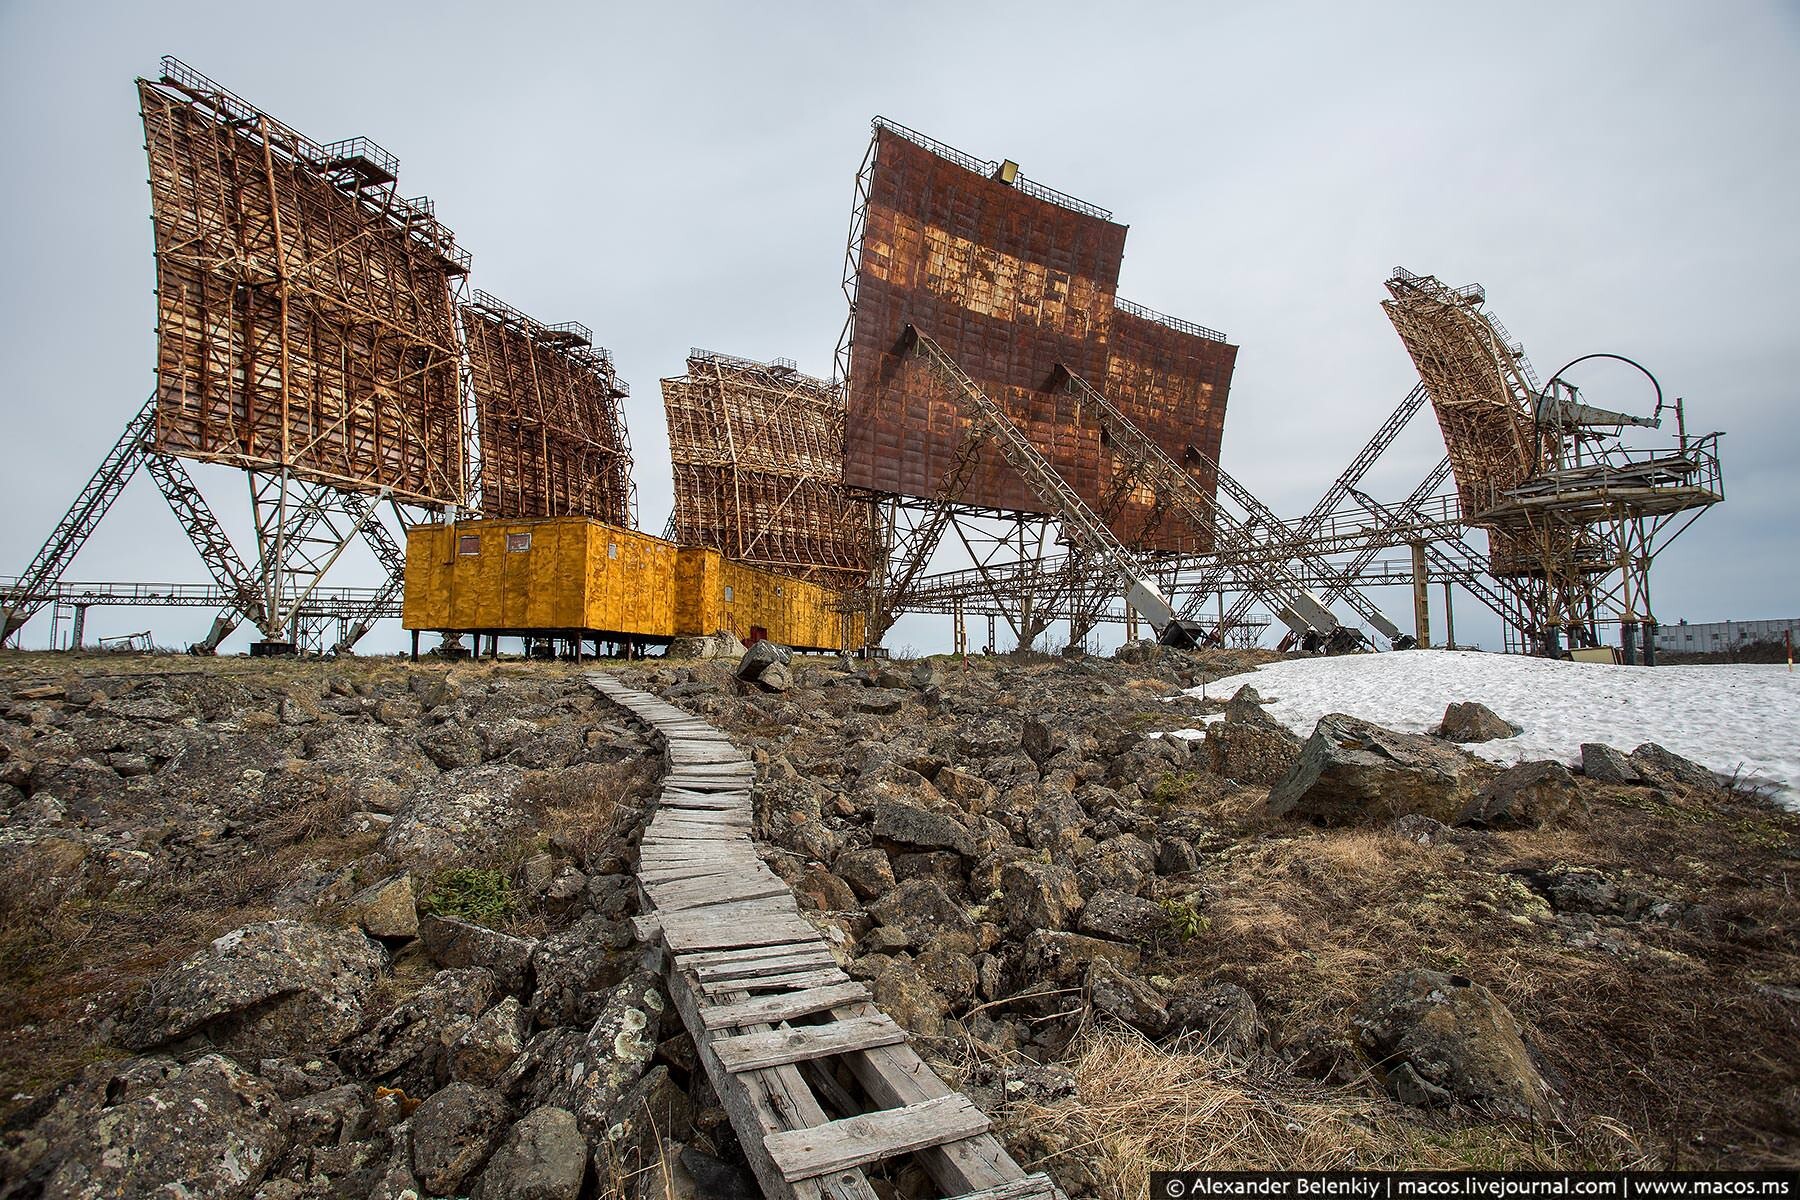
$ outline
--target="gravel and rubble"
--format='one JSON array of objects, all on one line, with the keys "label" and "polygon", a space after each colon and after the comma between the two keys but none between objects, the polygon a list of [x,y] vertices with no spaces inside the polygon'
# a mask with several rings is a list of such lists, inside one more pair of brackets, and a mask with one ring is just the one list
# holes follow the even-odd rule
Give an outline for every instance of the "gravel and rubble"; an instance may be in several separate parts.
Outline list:
[{"label": "gravel and rubble", "polygon": [[[1128,1072],[1188,1071],[1192,1088],[1256,1133],[1217,1129],[1218,1166],[1781,1162],[1800,1146],[1800,953],[1792,885],[1800,823],[1660,748],[1584,747],[1582,771],[1529,763],[1501,771],[1447,740],[1334,717],[1303,739],[1269,719],[1257,694],[1204,688],[1274,657],[1259,651],[1179,652],[1135,644],[1115,658],[1015,656],[870,664],[765,651],[748,673],[736,652],[608,667],[715,723],[754,759],[756,840],[843,960],[940,1069],[988,1110],[1021,1163],[1050,1169],[1071,1195],[1118,1195],[1129,1172],[1108,1157],[1156,1115],[1123,1115]],[[204,663],[24,655],[0,665],[0,1198],[142,1193],[176,1179],[195,1197],[460,1196],[499,1198],[747,1194],[741,1149],[635,936],[634,842],[660,770],[656,750],[566,664]],[[194,1114],[182,1125],[152,1119],[170,1104]]]}]

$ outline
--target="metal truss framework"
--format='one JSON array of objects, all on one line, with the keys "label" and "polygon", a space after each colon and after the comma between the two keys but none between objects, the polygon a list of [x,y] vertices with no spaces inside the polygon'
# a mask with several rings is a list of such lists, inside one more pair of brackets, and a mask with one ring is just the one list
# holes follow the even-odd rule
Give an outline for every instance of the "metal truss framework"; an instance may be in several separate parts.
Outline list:
[{"label": "metal truss framework", "polygon": [[[46,589],[32,591],[18,578],[0,578],[0,592],[10,596],[29,595],[39,606],[51,609],[51,644],[77,650],[87,648],[84,635],[86,610],[95,607],[218,608],[236,615],[234,591],[216,584],[166,583],[110,581],[96,582],[59,581]],[[356,637],[351,633],[370,616],[399,618],[401,610],[398,590],[388,594],[383,588],[341,587],[318,587],[300,605],[294,618],[300,646],[317,653]],[[64,612],[70,613],[68,642],[62,644],[58,632],[64,625]],[[326,633],[335,624],[335,636]]]},{"label": "metal truss framework", "polygon": [[[311,482],[273,477],[266,472],[247,472],[258,553],[255,568],[245,562],[181,460],[154,448],[152,431],[155,397],[134,417],[22,575],[0,586],[0,629],[8,641],[46,604],[77,605],[66,598],[61,576],[140,467],[148,472],[214,580],[210,588],[172,589],[163,585],[108,585],[120,595],[182,595],[181,605],[212,604],[221,609],[208,634],[191,649],[209,654],[246,618],[271,642],[302,644],[320,628],[315,595],[326,572],[356,540],[364,541],[388,574],[383,585],[369,590],[361,612],[349,614],[333,649],[348,652],[378,617],[395,614],[404,574],[404,554],[369,497]],[[393,509],[403,526],[417,517],[395,504]],[[338,603],[361,593],[356,589],[337,589]],[[125,599],[87,603],[132,603]]]},{"label": "metal truss framework", "polygon": [[579,514],[625,527],[635,527],[636,504],[631,447],[621,404],[630,391],[619,379],[608,351],[594,346],[592,330],[576,321],[547,326],[479,289],[460,310],[479,437],[479,507],[486,516],[536,518]]},{"label": "metal truss framework", "polygon": [[[1678,424],[1677,445],[1652,449],[1627,448],[1621,436],[1625,426],[1658,427],[1665,406],[1656,380],[1636,362],[1609,354],[1576,358],[1542,386],[1521,346],[1489,310],[1480,285],[1453,289],[1436,278],[1396,268],[1386,285],[1391,297],[1382,304],[1419,372],[1444,435],[1465,519],[1488,534],[1487,570],[1507,590],[1509,648],[1557,653],[1565,641],[1571,646],[1598,646],[1602,624],[1618,623],[1626,659],[1633,659],[1638,624],[1655,627],[1648,574],[1656,553],[1724,496],[1716,434],[1689,437],[1681,400],[1672,403]],[[1642,371],[1656,389],[1656,413],[1647,418],[1586,406],[1562,373],[1589,358],[1615,358]]]},{"label": "metal truss framework", "polygon": [[843,487],[844,392],[841,388],[798,371],[790,360],[766,363],[695,349],[687,359],[687,375],[661,380],[676,492],[670,535],[682,544],[710,546],[735,559],[842,589],[861,587],[872,568],[869,503],[851,497]]}]

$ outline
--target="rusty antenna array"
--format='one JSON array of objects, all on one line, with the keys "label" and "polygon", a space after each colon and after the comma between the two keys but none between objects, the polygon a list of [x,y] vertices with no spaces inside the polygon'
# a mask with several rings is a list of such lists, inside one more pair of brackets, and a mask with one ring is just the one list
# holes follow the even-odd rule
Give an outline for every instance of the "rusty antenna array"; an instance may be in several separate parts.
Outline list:
[{"label": "rusty antenna array", "polygon": [[579,323],[543,324],[479,289],[461,311],[479,438],[479,498],[482,515],[496,517],[587,516],[622,526],[636,527],[636,503],[631,450],[622,405],[630,390],[618,377],[608,351],[594,346],[592,331]]},{"label": "rusty antenna array", "polygon": [[[1513,597],[1509,630],[1519,648],[1551,653],[1600,645],[1600,626],[1618,623],[1625,660],[1633,661],[1641,625],[1646,653],[1653,653],[1655,623],[1648,578],[1654,556],[1724,494],[1715,433],[1689,436],[1681,399],[1666,405],[1655,377],[1632,360],[1613,354],[1585,355],[1568,364],[1542,386],[1519,344],[1486,306],[1481,287],[1451,288],[1438,279],[1397,268],[1387,282],[1386,312],[1419,371],[1443,431],[1465,521],[1488,535],[1488,571]],[[1648,418],[1586,405],[1564,374],[1581,362],[1599,358],[1618,360],[1640,370],[1655,391],[1655,410]],[[1672,409],[1677,420],[1677,444],[1647,450],[1625,446],[1624,428],[1659,428],[1664,409]]]},{"label": "rusty antenna array", "polygon": [[[157,276],[158,346],[155,392],[132,419],[22,575],[0,583],[0,640],[10,639],[41,609],[72,611],[76,647],[87,607],[106,604],[218,606],[211,630],[192,650],[210,653],[245,619],[262,634],[252,651],[351,649],[378,618],[398,615],[405,557],[381,510],[401,525],[472,509],[483,482],[497,505],[526,516],[581,511],[631,523],[630,451],[618,402],[625,393],[606,354],[580,325],[545,326],[479,293],[460,315],[480,331],[470,346],[479,392],[470,404],[458,318],[471,260],[425,198],[400,195],[396,157],[366,138],[315,142],[175,58],[163,58],[157,78],[138,80],[149,161]],[[149,473],[212,576],[210,585],[64,582],[65,571],[141,466]],[[236,468],[249,479],[255,554],[240,554],[185,462]],[[370,551],[386,576],[375,589],[325,587],[325,574],[358,542]],[[478,419],[492,418],[478,476]]]},{"label": "rusty antenna array", "polygon": [[683,544],[710,546],[737,560],[791,574],[837,588],[860,586],[871,569],[868,504],[850,497],[843,486],[844,399],[840,387],[800,372],[790,359],[764,363],[695,348],[688,357],[686,375],[661,380],[674,475],[675,501],[667,535]]}]

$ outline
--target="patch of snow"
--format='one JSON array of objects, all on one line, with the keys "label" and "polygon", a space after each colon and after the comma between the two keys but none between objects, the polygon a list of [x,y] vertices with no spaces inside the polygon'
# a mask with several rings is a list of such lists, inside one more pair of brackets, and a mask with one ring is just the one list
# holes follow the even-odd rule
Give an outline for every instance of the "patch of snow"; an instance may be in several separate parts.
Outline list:
[{"label": "patch of snow", "polygon": [[1227,697],[1248,682],[1268,700],[1266,711],[1301,737],[1308,737],[1320,716],[1338,711],[1400,731],[1422,733],[1435,730],[1450,702],[1479,701],[1523,730],[1517,737],[1466,746],[1474,754],[1501,763],[1550,758],[1576,764],[1583,742],[1602,742],[1627,753],[1644,742],[1656,742],[1723,775],[1772,786],[1784,807],[1800,808],[1800,675],[1781,665],[1616,666],[1464,651],[1419,650],[1287,660],[1213,682],[1188,694]]},{"label": "patch of snow", "polygon": [[1149,736],[1154,738],[1169,737],[1190,741],[1203,739],[1206,735],[1205,727],[1213,724],[1224,719],[1225,714],[1223,712],[1201,715],[1202,728],[1187,728],[1168,731],[1153,732]]}]

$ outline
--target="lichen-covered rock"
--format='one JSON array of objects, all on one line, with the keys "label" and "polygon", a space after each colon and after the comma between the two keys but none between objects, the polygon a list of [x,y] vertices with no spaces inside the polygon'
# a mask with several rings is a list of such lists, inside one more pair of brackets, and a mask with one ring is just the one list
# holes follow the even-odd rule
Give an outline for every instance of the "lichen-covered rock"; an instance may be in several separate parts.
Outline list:
[{"label": "lichen-covered rock", "polygon": [[1004,865],[1000,877],[1001,900],[999,906],[1006,929],[1015,936],[1023,936],[1037,929],[1062,929],[1083,904],[1082,892],[1076,874],[1067,867],[1031,859],[1024,859]]},{"label": "lichen-covered rock", "polygon": [[436,1088],[447,1072],[446,1052],[492,1003],[497,988],[492,974],[482,968],[440,971],[432,981],[377,1022],[342,1051],[341,1060],[345,1068],[360,1076],[384,1081],[421,1096]]},{"label": "lichen-covered rock", "polygon": [[588,1147],[573,1114],[565,1109],[548,1106],[536,1108],[513,1125],[498,1150],[491,1157],[473,1194],[473,1200],[575,1200],[580,1194],[588,1167]]},{"label": "lichen-covered rock", "polygon": [[417,936],[419,925],[413,879],[411,872],[403,872],[372,884],[351,898],[345,909],[346,919],[362,928],[370,937],[403,940]]},{"label": "lichen-covered rock", "polygon": [[490,971],[499,985],[507,991],[522,992],[527,988],[537,940],[505,934],[475,923],[455,918],[428,915],[419,922],[419,938],[433,961],[442,968],[480,967]]},{"label": "lichen-covered rock", "polygon": [[1580,797],[1578,783],[1565,765],[1553,759],[1518,764],[1502,772],[1483,786],[1458,817],[1458,823],[1500,828],[1535,828],[1552,823],[1564,814]]},{"label": "lichen-covered rock", "polygon": [[832,864],[832,871],[863,899],[876,899],[897,885],[889,855],[878,849],[851,851],[841,855]]},{"label": "lichen-covered rock", "polygon": [[481,1086],[492,1086],[522,1052],[531,1029],[531,1015],[516,997],[508,996],[479,1017],[448,1050],[448,1068],[451,1079]]},{"label": "lichen-covered rock", "polygon": [[657,1065],[635,1082],[613,1106],[602,1143],[594,1148],[593,1156],[597,1170],[616,1166],[622,1173],[648,1172],[651,1179],[661,1178],[656,1168],[664,1141],[684,1142],[694,1137],[694,1107],[686,1092],[675,1083],[667,1066]]},{"label": "lichen-covered rock", "polygon": [[1215,723],[1208,728],[1204,746],[1209,770],[1214,774],[1244,783],[1274,784],[1291,770],[1300,753],[1301,742],[1291,731],[1270,720],[1234,720],[1229,717],[1224,721]]},{"label": "lichen-covered rock", "polygon": [[628,922],[590,914],[569,927],[539,941],[531,959],[535,988],[531,997],[531,1010],[542,1025],[590,1024],[605,1003],[608,992],[629,974],[632,960],[628,950],[635,938]]},{"label": "lichen-covered rock", "polygon": [[792,659],[792,649],[764,639],[754,644],[742,656],[735,674],[739,680],[754,684],[763,690],[772,693],[786,691],[794,685],[790,666]]},{"label": "lichen-covered rock", "polygon": [[1155,874],[1157,855],[1155,848],[1133,833],[1123,833],[1100,842],[1081,856],[1077,869],[1083,891],[1114,890],[1132,894],[1138,894]]},{"label": "lichen-covered rock", "polygon": [[1249,992],[1237,984],[1222,982],[1204,986],[1183,988],[1168,1003],[1172,1028],[1197,1035],[1214,1048],[1232,1058],[1247,1059],[1261,1050],[1267,1041],[1268,1031]]},{"label": "lichen-covered rock", "polygon": [[1631,752],[1629,761],[1643,779],[1659,786],[1679,785],[1684,787],[1708,790],[1718,789],[1721,785],[1719,777],[1703,765],[1668,750],[1656,743],[1644,743]]},{"label": "lichen-covered rock", "polygon": [[1142,955],[1136,947],[1117,942],[1064,931],[1038,930],[1027,936],[1019,953],[1019,969],[1021,977],[1034,981],[1050,981],[1063,985],[1079,982],[1091,962],[1103,960],[1123,971],[1130,972],[1138,968]]},{"label": "lichen-covered rock", "polygon": [[182,1196],[200,1200],[248,1200],[289,1144],[290,1115],[273,1088],[223,1055],[209,1054],[184,1065],[163,1057],[140,1058],[90,1067],[62,1090],[31,1128],[10,1137],[0,1157],[0,1177],[21,1185],[31,1178],[40,1181],[43,1200],[94,1200],[99,1197]]},{"label": "lichen-covered rock", "polygon": [[1470,744],[1515,737],[1520,731],[1520,727],[1504,719],[1483,704],[1473,701],[1449,704],[1439,725],[1438,736],[1446,740],[1461,744]]},{"label": "lichen-covered rock", "polygon": [[411,1168],[420,1185],[432,1195],[449,1196],[458,1194],[463,1184],[485,1163],[508,1131],[508,1111],[504,1098],[494,1090],[457,1082],[437,1091],[423,1102],[411,1116]]},{"label": "lichen-covered rock", "polygon": [[332,1049],[356,1033],[386,960],[383,951],[358,931],[326,928],[291,920],[279,920],[235,929],[164,974],[144,991],[130,1007],[122,1041],[132,1049],[149,1049],[201,1034],[223,1048],[274,1056]]},{"label": "lichen-covered rock", "polygon": [[1320,719],[1291,771],[1270,790],[1267,812],[1328,825],[1383,823],[1407,813],[1420,813],[1444,821],[1454,821],[1471,798],[1483,769],[1470,755],[1435,738],[1399,733],[1345,714],[1328,714]]},{"label": "lichen-covered rock", "polygon": [[1102,959],[1089,965],[1084,982],[1087,997],[1094,1009],[1130,1026],[1153,1038],[1161,1036],[1170,1026],[1170,1014],[1157,993],[1151,986]]},{"label": "lichen-covered rock", "polygon": [[1552,1093],[1531,1059],[1514,1016],[1493,992],[1465,977],[1416,968],[1399,973],[1378,986],[1352,1019],[1365,1053],[1396,1093],[1416,1103],[1429,1101],[1431,1094],[1406,1074],[1395,1075],[1405,1065],[1424,1084],[1441,1090],[1453,1099],[1500,1115],[1542,1119],[1553,1113]]},{"label": "lichen-covered rock", "polygon": [[513,797],[526,773],[520,767],[500,762],[458,769],[421,781],[400,807],[376,848],[388,858],[415,868],[436,867],[464,856],[492,855],[508,837],[524,828],[531,818],[526,808]]},{"label": "lichen-covered rock", "polygon": [[873,832],[876,838],[900,845],[928,849],[947,849],[971,859],[977,856],[974,840],[967,828],[953,817],[895,797],[884,797],[875,802]]},{"label": "lichen-covered rock", "polygon": [[667,1004],[655,975],[639,971],[612,990],[574,1060],[567,1067],[569,1106],[584,1133],[591,1138],[603,1137],[609,1123],[608,1115],[621,1096],[644,1074],[655,1051]]},{"label": "lichen-covered rock", "polygon": [[1080,932],[1126,942],[1148,942],[1156,938],[1168,925],[1168,917],[1160,905],[1139,896],[1111,889],[1101,889],[1090,896],[1080,910],[1077,927]]},{"label": "lichen-covered rock", "polygon": [[852,973],[867,980],[876,1005],[909,1031],[925,1037],[937,1037],[943,1032],[943,1022],[950,1009],[949,1000],[934,987],[919,966],[901,956],[878,955],[858,960]]},{"label": "lichen-covered rock", "polygon": [[979,948],[976,925],[962,906],[950,897],[940,882],[929,879],[914,879],[901,884],[870,906],[870,912],[880,924],[901,929],[915,946],[929,945],[962,953],[972,953]]}]

